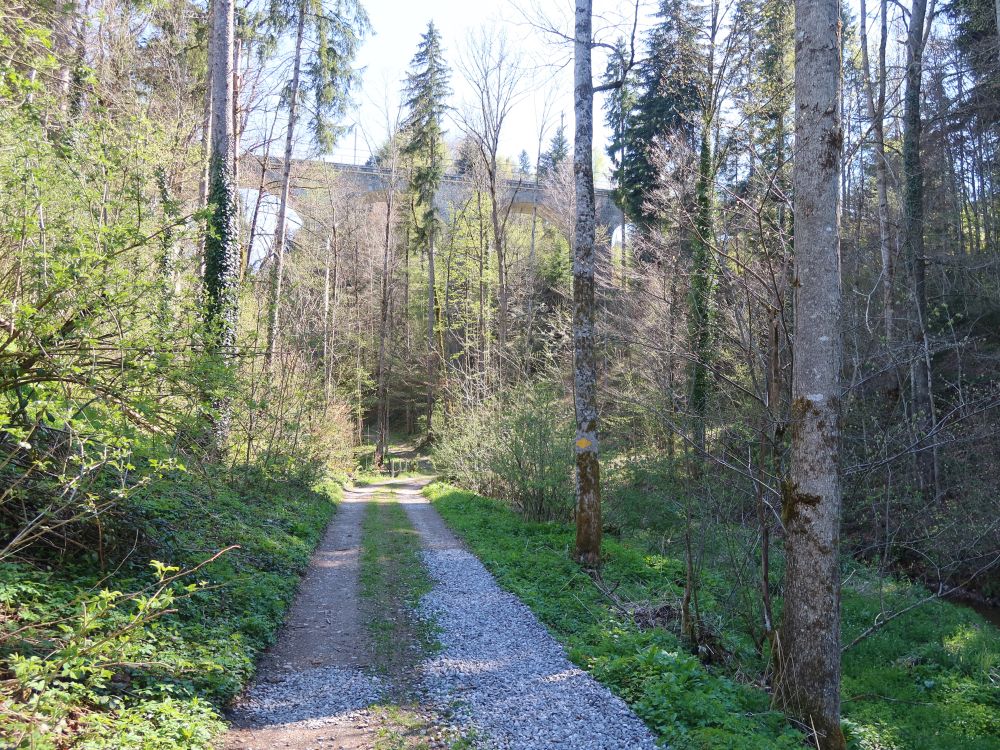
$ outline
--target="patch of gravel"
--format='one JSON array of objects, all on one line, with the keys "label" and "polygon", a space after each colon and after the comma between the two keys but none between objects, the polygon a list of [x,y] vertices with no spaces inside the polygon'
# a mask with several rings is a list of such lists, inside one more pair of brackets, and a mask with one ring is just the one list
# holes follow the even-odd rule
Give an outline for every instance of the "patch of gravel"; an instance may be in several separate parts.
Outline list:
[{"label": "patch of gravel", "polygon": [[379,678],[355,669],[327,666],[293,672],[283,672],[271,677],[258,680],[233,709],[231,717],[246,728],[294,724],[300,727],[311,728],[340,723],[357,712],[382,700],[387,689]]},{"label": "patch of gravel", "polygon": [[441,652],[422,664],[422,689],[438,706],[449,707],[482,738],[476,745],[493,750],[653,750],[658,747],[653,735],[624,702],[570,662],[562,648],[522,602],[502,589],[474,555],[440,538],[443,530],[424,515],[434,510],[413,508],[411,516],[425,535],[424,562],[436,585],[421,601],[421,614],[436,621]]}]

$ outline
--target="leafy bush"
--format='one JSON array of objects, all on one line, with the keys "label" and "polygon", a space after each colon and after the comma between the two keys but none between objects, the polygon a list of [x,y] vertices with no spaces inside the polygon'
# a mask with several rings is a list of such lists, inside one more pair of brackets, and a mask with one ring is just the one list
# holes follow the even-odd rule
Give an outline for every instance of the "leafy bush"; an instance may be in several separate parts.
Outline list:
[{"label": "leafy bush", "polygon": [[434,457],[436,466],[452,479],[484,494],[509,500],[520,513],[533,520],[566,520],[573,508],[573,428],[567,403],[550,383],[540,383],[519,388],[483,403],[465,407],[452,421],[436,447]]}]

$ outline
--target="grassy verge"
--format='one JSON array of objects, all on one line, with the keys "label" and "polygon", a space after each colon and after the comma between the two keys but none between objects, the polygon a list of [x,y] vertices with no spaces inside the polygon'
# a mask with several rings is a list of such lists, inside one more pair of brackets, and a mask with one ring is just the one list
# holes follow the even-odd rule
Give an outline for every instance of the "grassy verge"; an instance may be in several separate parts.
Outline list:
[{"label": "grassy verge", "polygon": [[[0,565],[0,746],[39,748],[207,748],[222,727],[220,708],[237,693],[252,674],[255,655],[274,639],[312,552],[332,514],[339,487],[331,484],[313,488],[296,482],[246,476],[237,483],[218,477],[174,472],[129,501],[127,516],[115,533],[136,543],[126,561],[115,571],[101,572],[95,559],[46,565]],[[241,545],[190,576],[168,584],[177,569],[190,569],[231,544]],[[153,569],[146,564],[151,559],[167,561]]]},{"label": "grassy verge", "polygon": [[[670,626],[642,629],[613,609],[591,579],[568,559],[573,533],[565,524],[526,522],[502,504],[440,483],[425,490],[447,523],[481,559],[503,586],[519,596],[566,647],[571,658],[626,700],[657,734],[673,748],[714,748],[732,750],[773,750],[803,748],[804,737],[769,707],[769,695],[750,680],[762,671],[759,659],[741,634],[724,630],[718,635],[730,657],[724,666],[708,667],[690,653]],[[1000,635],[975,614],[941,601],[914,611],[847,652],[844,661],[844,716],[851,747],[869,750],[994,750],[1000,746]],[[681,561],[651,553],[639,543],[607,539],[603,579],[622,599],[634,602],[671,602],[681,595],[684,571]],[[879,610],[879,595],[901,603],[920,595],[919,588],[901,584],[880,594],[860,571],[851,577],[844,591],[845,640],[861,632]],[[734,585],[709,571],[704,578],[703,608],[710,613],[734,590]]]},{"label": "grassy verge", "polygon": [[421,544],[402,507],[394,501],[391,491],[385,491],[366,507],[363,523],[360,578],[364,615],[372,638],[376,667],[389,676],[393,689],[390,701],[369,709],[378,727],[372,750],[429,750],[433,747],[445,747],[451,750],[466,750],[472,746],[469,739],[459,736],[453,729],[443,726],[433,713],[413,701],[413,667],[436,647],[433,624],[418,618],[414,613],[421,597],[431,589],[432,583],[420,557]]},{"label": "grassy verge", "polygon": [[362,527],[362,545],[360,567],[360,580],[366,620],[372,639],[376,667],[396,678],[405,678],[411,669],[433,645],[433,634],[430,624],[417,618],[414,612],[421,597],[431,589],[431,582],[420,558],[420,541],[416,531],[412,528],[402,507],[391,499],[391,493],[381,494],[367,506]]}]

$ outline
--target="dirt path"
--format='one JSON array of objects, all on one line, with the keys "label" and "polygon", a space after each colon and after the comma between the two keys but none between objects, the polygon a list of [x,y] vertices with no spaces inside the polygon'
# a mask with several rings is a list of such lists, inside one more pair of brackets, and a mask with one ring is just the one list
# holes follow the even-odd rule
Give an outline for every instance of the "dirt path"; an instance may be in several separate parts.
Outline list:
[{"label": "dirt path", "polygon": [[[656,750],[654,738],[625,704],[569,661],[564,651],[524,604],[500,587],[475,556],[459,542],[421,492],[427,479],[394,479],[347,493],[317,552],[276,646],[262,658],[257,679],[232,714],[233,728],[222,741],[224,750],[473,750]],[[428,637],[428,623],[433,623],[433,648]]]},{"label": "dirt path", "polygon": [[363,520],[366,507],[382,490],[378,485],[347,491],[311,562],[310,567],[275,646],[266,653],[259,664],[257,679],[231,714],[233,728],[224,738],[221,746],[227,750],[272,750],[278,748],[367,748],[372,746],[374,733],[361,711],[381,697],[383,685],[364,670],[371,665],[372,652],[359,601],[359,564]]}]

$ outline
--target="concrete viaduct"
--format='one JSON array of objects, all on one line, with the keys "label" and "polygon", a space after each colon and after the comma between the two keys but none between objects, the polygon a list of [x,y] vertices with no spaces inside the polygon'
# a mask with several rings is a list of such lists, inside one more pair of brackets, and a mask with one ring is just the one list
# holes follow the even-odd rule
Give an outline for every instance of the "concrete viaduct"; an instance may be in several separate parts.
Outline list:
[{"label": "concrete viaduct", "polygon": [[[337,175],[341,184],[357,194],[368,195],[373,202],[381,202],[378,196],[384,196],[392,178],[391,171],[375,167],[311,160],[299,162],[304,168],[293,173],[292,190],[292,205],[296,195],[301,195],[310,190],[322,188],[324,182],[318,175],[319,170],[328,169]],[[532,182],[511,179],[504,182],[505,201],[511,201],[512,212],[530,215],[535,207],[542,218],[548,218],[557,207],[550,204],[552,195]],[[436,198],[438,212],[445,217],[468,196],[473,183],[471,179],[459,174],[445,174]],[[610,238],[623,226],[623,214],[614,201],[611,189],[599,188],[595,190],[597,224],[606,227]],[[241,187],[257,190],[260,183],[260,161],[254,157],[248,157],[241,166]],[[264,192],[276,196],[280,189],[281,177],[281,159],[271,158],[268,163],[264,181]],[[400,190],[404,183],[400,180]]]}]

